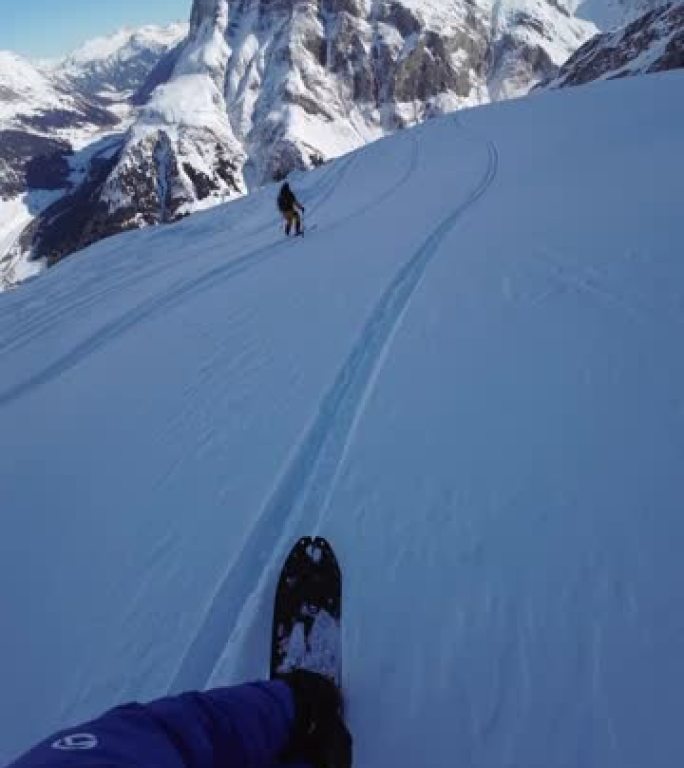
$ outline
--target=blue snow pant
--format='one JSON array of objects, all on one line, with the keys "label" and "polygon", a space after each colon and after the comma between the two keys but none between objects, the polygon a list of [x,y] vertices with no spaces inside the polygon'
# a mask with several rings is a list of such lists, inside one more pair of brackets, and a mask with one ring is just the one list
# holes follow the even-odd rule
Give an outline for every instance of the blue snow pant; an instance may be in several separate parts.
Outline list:
[{"label": "blue snow pant", "polygon": [[295,718],[295,705],[290,687],[280,680],[212,690],[202,693],[188,693],[155,701],[145,705],[133,703],[115,708],[94,721],[60,732],[38,745],[7,768],[280,768],[279,755],[288,743]]}]

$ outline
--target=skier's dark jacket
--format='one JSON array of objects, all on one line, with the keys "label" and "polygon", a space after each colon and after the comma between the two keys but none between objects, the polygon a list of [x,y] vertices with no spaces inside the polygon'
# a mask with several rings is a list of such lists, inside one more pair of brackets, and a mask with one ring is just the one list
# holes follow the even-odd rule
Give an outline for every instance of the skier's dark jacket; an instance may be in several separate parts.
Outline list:
[{"label": "skier's dark jacket", "polygon": [[279,210],[284,213],[295,211],[299,204],[288,183],[284,183],[281,188],[279,193],[277,202]]},{"label": "skier's dark jacket", "polygon": [[[290,740],[295,714],[295,705],[290,687],[281,680],[220,689],[200,694],[190,693],[153,702],[147,705],[131,704],[111,710],[97,720],[56,734],[11,764],[8,768],[271,768],[279,766],[279,756]],[[288,768],[304,768],[304,766],[288,763]]]}]

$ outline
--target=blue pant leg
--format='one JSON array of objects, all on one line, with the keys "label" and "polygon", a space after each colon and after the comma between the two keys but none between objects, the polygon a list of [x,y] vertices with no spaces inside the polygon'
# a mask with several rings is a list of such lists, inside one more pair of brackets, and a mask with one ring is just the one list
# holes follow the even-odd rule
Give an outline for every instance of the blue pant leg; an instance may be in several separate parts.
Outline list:
[{"label": "blue pant leg", "polygon": [[275,681],[214,690],[202,693],[190,693],[155,701],[147,705],[129,704],[110,711],[96,720],[61,732],[40,744],[12,764],[10,768],[146,768],[276,768],[279,755],[288,742],[294,718],[294,700],[289,687],[283,682]]}]

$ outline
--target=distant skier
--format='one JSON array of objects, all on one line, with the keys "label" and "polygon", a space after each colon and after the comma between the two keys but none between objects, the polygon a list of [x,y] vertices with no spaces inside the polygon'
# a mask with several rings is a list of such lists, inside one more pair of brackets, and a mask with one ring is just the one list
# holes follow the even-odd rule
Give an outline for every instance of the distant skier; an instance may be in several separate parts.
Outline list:
[{"label": "distant skier", "polygon": [[280,768],[351,768],[352,740],[342,718],[342,703],[337,687],[327,677],[303,670],[296,670],[275,680],[170,697],[142,705],[134,703],[115,708],[94,721],[57,733],[12,763],[8,768],[151,768]]},{"label": "distant skier", "polygon": [[304,212],[304,206],[299,203],[287,182],[284,182],[279,193],[277,203],[278,207],[284,218],[286,223],[285,228],[285,234],[289,237],[293,223],[295,226],[295,235],[302,235],[302,219],[299,212]]}]

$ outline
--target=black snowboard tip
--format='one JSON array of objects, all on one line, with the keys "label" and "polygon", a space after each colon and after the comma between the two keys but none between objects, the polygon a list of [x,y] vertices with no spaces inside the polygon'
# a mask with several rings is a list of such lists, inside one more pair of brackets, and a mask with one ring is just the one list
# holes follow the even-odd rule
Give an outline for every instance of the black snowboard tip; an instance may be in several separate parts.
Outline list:
[{"label": "black snowboard tip", "polygon": [[[272,632],[271,665],[271,678],[276,677],[282,668],[290,647],[290,638],[295,631],[303,632],[305,644],[309,648],[309,635],[318,617],[329,616],[338,628],[333,633],[338,636],[341,611],[341,573],[337,559],[330,543],[323,537],[314,538],[306,536],[299,539],[292,548],[282,568],[276,591]],[[336,659],[337,670],[326,670],[332,677],[339,681],[339,658]],[[292,663],[292,654],[286,663]],[[335,649],[334,656],[339,653]]]}]

